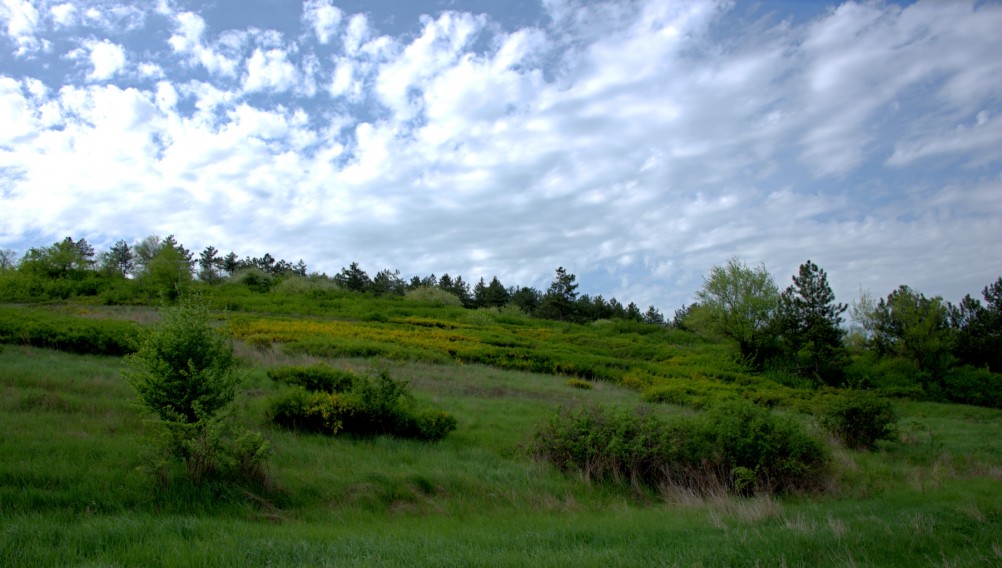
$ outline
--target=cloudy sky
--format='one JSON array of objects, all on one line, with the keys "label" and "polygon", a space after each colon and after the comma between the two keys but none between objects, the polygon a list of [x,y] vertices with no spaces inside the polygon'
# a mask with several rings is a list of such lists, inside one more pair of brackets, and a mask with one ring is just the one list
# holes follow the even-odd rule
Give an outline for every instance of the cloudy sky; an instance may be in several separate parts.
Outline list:
[{"label": "cloudy sky", "polygon": [[447,273],[545,288],[558,265],[577,275],[583,292],[658,307],[666,313],[691,299],[708,270],[736,254],[750,264],[764,263],[782,287],[808,257],[825,268],[840,300],[849,302],[862,287],[881,297],[902,283],[952,301],[979,291],[1002,273],[1002,8],[1000,2],[834,3],[784,1],[554,0],[349,0],[81,1],[0,0],[0,247],[22,251],[73,235],[104,249],[117,240],[171,234],[192,250],[210,245],[245,256],[270,254],[332,274],[355,259],[370,273],[397,267],[405,276]]}]

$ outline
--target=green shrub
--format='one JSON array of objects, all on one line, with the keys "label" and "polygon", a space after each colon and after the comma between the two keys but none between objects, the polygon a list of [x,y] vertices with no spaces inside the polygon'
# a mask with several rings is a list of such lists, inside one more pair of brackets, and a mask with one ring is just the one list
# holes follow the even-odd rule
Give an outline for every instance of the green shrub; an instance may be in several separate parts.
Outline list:
[{"label": "green shrub", "polygon": [[572,378],[567,381],[567,385],[574,388],[586,390],[589,390],[593,388],[593,384],[590,382],[585,380],[574,378]]},{"label": "green shrub", "polygon": [[271,419],[280,426],[332,435],[342,433],[358,436],[370,436],[385,435],[434,441],[440,440],[457,427],[455,418],[439,410],[418,410],[405,382],[393,380],[387,373],[381,373],[374,379],[330,368],[323,364],[309,367],[290,367],[268,371],[273,380],[290,383],[294,387],[271,400],[270,411]]},{"label": "green shrub", "polygon": [[263,461],[270,449],[262,437],[234,426],[222,411],[234,399],[239,377],[235,372],[236,362],[231,343],[211,326],[205,305],[193,299],[183,299],[175,306],[160,310],[161,321],[147,333],[138,350],[124,359],[123,376],[136,391],[141,404],[159,419],[160,433],[157,456],[152,468],[163,472],[171,459],[179,459],[185,462],[189,479],[200,484],[210,474],[228,475],[236,468],[248,475],[263,470]]},{"label": "green shrub", "polygon": [[316,393],[311,393],[300,386],[287,390],[281,394],[272,398],[270,402],[270,417],[276,424],[289,429],[335,434],[340,430],[340,426],[331,432],[323,418],[323,413],[320,407],[322,400]]},{"label": "green shrub", "polygon": [[[752,490],[765,490],[771,492],[809,488],[822,478],[828,462],[828,452],[824,444],[806,433],[802,426],[789,417],[777,415],[761,407],[742,401],[721,403],[710,409],[703,418],[701,441],[707,445],[711,456],[715,457],[721,471],[730,474],[729,487],[742,493]],[[753,478],[747,480],[750,471]],[[703,461],[709,456],[702,455]]]},{"label": "green shrub", "polygon": [[402,429],[402,437],[418,439],[428,441],[439,441],[457,428],[457,421],[455,417],[441,410],[427,410],[412,415]]},{"label": "green shrub", "polygon": [[405,292],[405,298],[409,300],[427,303],[440,307],[462,307],[462,302],[460,298],[454,294],[437,287],[425,286]]},{"label": "green shrub", "polygon": [[242,284],[252,291],[261,293],[268,292],[275,283],[274,277],[261,269],[254,267],[250,267],[238,271],[231,276],[232,281]]},{"label": "green shrub", "polygon": [[843,393],[831,400],[823,411],[821,421],[823,426],[847,446],[856,449],[872,449],[879,440],[893,440],[897,434],[897,417],[892,402],[868,391],[854,390]]},{"label": "green shrub", "polygon": [[534,436],[532,447],[536,455],[553,463],[563,471],[580,471],[589,479],[612,482],[628,482],[652,488],[679,487],[704,493],[720,490],[742,494],[758,492],[777,493],[817,489],[824,486],[830,474],[830,461],[826,445],[806,433],[798,423],[746,402],[732,402],[717,406],[702,416],[668,421],[649,413],[640,414],[597,407],[570,411],[565,409],[541,427]]},{"label": "green shrub", "polygon": [[35,308],[0,307],[0,343],[20,344],[84,354],[120,356],[133,352],[137,349],[142,328],[133,322],[91,319],[48,313]]},{"label": "green shrub", "polygon": [[943,383],[943,394],[951,401],[967,404],[996,408],[1002,408],[1002,374],[993,373],[986,369],[967,366],[951,369],[945,376]]},{"label": "green shrub", "polygon": [[351,391],[356,382],[367,380],[365,378],[350,372],[336,369],[322,363],[309,366],[294,366],[270,369],[266,373],[272,380],[302,387],[311,392],[325,392],[330,393]]}]

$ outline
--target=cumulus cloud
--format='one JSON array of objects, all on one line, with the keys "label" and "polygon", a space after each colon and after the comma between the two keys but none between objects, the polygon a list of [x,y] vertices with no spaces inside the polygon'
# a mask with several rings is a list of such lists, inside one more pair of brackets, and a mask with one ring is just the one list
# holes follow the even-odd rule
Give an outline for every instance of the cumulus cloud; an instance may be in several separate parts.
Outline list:
[{"label": "cumulus cloud", "polygon": [[271,49],[266,51],[257,48],[246,62],[247,72],[244,82],[244,91],[251,92],[265,90],[280,92],[288,90],[296,84],[298,75],[295,66],[289,62],[286,52],[280,49]]},{"label": "cumulus cloud", "polygon": [[98,81],[108,80],[123,69],[126,63],[126,57],[124,49],[119,45],[111,42],[105,39],[99,42],[88,42],[87,46],[90,51],[89,59],[93,69],[88,73],[87,78],[91,80]]},{"label": "cumulus cloud", "polygon": [[16,55],[22,55],[38,49],[41,43],[36,36],[36,32],[39,25],[39,13],[32,3],[27,0],[1,0],[0,5],[0,22],[5,23],[7,36],[17,45]]},{"label": "cumulus cloud", "polygon": [[53,22],[58,27],[68,27],[74,25],[77,13],[76,8],[72,3],[63,3],[50,7],[49,12]]},{"label": "cumulus cloud", "polygon": [[[203,41],[206,25],[202,17],[192,12],[184,12],[177,14],[172,14],[175,24],[175,33],[167,40],[172,49],[176,53],[189,56],[189,64],[199,64],[210,73],[230,77],[235,76],[240,62],[237,58],[229,56],[212,45],[206,45]],[[239,42],[231,34],[230,47]]]},{"label": "cumulus cloud", "polygon": [[322,44],[328,44],[338,27],[343,17],[342,11],[331,3],[330,0],[308,0],[304,2],[302,19],[307,25],[311,26],[318,40]]},{"label": "cumulus cloud", "polygon": [[[578,274],[584,291],[669,309],[690,300],[704,273],[734,254],[768,265],[782,286],[807,257],[824,266],[843,302],[861,286],[883,295],[901,283],[955,300],[993,280],[1002,257],[995,244],[1002,215],[1001,41],[1002,8],[995,4],[921,2],[907,5],[846,2],[802,20],[749,16],[732,2],[604,1],[547,0],[538,27],[504,27],[489,15],[457,10],[420,18],[406,34],[381,35],[377,14],[347,14],[328,0],[307,0],[293,30],[242,27],[159,4],[165,44],[136,50],[124,39],[95,37],[79,55],[91,63],[90,84],[46,84],[6,76],[0,64],[0,167],[18,174],[4,187],[0,245],[27,234],[86,234],[96,242],[174,232],[185,244],[307,260],[316,269],[332,272],[356,259],[369,271],[398,267],[406,274],[448,273],[544,287],[558,264]],[[18,0],[4,0],[4,21],[15,52],[44,34]],[[84,24],[90,16],[77,4],[55,4],[46,10],[55,27]]]}]

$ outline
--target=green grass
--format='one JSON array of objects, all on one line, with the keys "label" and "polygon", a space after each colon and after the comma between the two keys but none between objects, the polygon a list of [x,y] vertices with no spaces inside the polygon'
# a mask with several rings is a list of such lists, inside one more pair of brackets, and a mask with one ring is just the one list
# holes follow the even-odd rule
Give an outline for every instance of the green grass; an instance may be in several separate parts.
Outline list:
[{"label": "green grass", "polygon": [[[527,456],[526,445],[538,426],[562,405],[642,406],[642,389],[628,381],[592,381],[593,389],[573,388],[565,377],[472,364],[439,364],[416,358],[334,358],[325,362],[361,373],[387,372],[409,382],[417,398],[457,416],[458,429],[437,444],[410,440],[331,438],[273,428],[265,414],[268,397],[280,388],[264,374],[268,367],[311,364],[317,357],[282,350],[279,345],[237,343],[246,379],[232,411],[241,422],[265,433],[276,450],[269,467],[270,491],[210,483],[196,488],[183,481],[180,470],[165,488],[143,471],[150,427],[120,375],[120,358],[65,353],[20,345],[0,346],[0,565],[91,565],[216,566],[220,565],[541,566],[1002,566],[1002,411],[939,403],[899,402],[901,440],[879,443],[875,451],[863,453],[835,447],[837,485],[823,495],[742,498],[590,483],[577,474],[565,475]],[[573,358],[584,351],[637,359],[670,351],[676,368],[705,369],[694,381],[744,388],[745,372],[732,368],[721,345],[614,324],[575,327],[514,319],[507,323],[464,322],[461,313],[394,314],[445,322],[482,339],[530,341],[518,329],[547,333],[549,351]],[[152,322],[144,308],[49,306],[46,313]],[[693,414],[693,407],[657,403],[646,410],[666,415]],[[812,415],[787,410],[814,432],[820,432]]]}]

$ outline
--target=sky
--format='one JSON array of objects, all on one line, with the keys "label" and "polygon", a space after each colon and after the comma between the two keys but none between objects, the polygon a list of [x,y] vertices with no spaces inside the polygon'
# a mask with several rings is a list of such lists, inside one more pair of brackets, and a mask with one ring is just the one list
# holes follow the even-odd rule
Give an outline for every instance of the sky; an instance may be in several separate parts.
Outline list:
[{"label": "sky", "polygon": [[809,2],[792,1],[554,0],[314,0],[116,1],[0,0],[0,247],[22,252],[72,236],[105,250],[117,241],[172,234],[186,247],[305,261],[310,270],[332,274],[356,260],[370,274],[396,268],[406,277],[436,273],[546,288],[559,265],[576,275],[580,292],[658,308],[666,314],[692,299],[710,268],[736,256],[750,265],[764,264],[783,289],[802,262],[810,259],[825,269],[839,301],[849,303],[863,290],[881,298],[902,284],[953,301],[979,292],[1002,272],[1002,2]]}]

